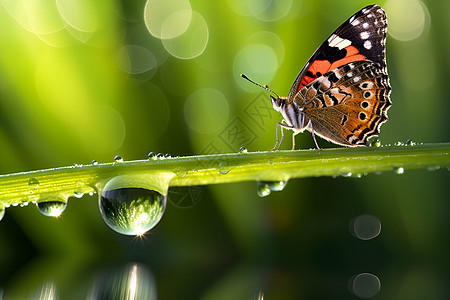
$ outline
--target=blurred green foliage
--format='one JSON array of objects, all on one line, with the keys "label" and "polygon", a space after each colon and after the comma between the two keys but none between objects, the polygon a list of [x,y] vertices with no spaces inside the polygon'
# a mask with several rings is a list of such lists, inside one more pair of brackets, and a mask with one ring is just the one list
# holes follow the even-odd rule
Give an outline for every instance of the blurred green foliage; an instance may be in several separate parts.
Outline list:
[{"label": "blurred green foliage", "polygon": [[[111,161],[119,153],[125,160],[144,158],[149,151],[185,155],[237,151],[242,145],[252,151],[272,148],[275,138],[275,124],[282,117],[264,107],[268,96],[241,79],[238,74],[244,73],[262,84],[267,84],[281,95],[286,95],[297,74],[312,53],[333,30],[369,1],[237,1],[191,1],[192,16],[188,35],[166,40],[151,35],[144,20],[146,1],[1,1],[0,5],[0,155],[1,174],[82,163]],[[404,175],[387,173],[359,178],[314,178],[290,181],[284,191],[259,199],[254,182],[211,186],[200,189],[186,189],[173,194],[162,221],[154,230],[141,238],[120,237],[103,223],[95,197],[71,198],[62,217],[55,219],[42,216],[35,207],[9,208],[0,224],[0,298],[12,299],[31,296],[46,282],[54,282],[62,299],[84,299],[93,288],[96,276],[110,269],[119,270],[133,262],[139,262],[154,275],[158,299],[255,299],[261,290],[267,299],[349,299],[348,282],[353,275],[368,272],[380,277],[381,290],[377,297],[387,299],[444,299],[449,296],[449,203],[448,170],[405,171]],[[446,83],[450,62],[448,51],[450,47],[450,1],[387,0],[379,3],[388,13],[387,61],[393,90],[389,121],[381,129],[381,139],[384,144],[411,139],[418,142],[447,142],[450,136],[447,113],[450,107]],[[381,234],[373,240],[363,241],[353,237],[348,229],[351,219],[362,214],[374,214],[382,223]],[[160,20],[159,34],[174,34],[187,19],[182,11],[165,22]],[[311,135],[297,136],[298,148],[313,147]],[[181,208],[176,198],[189,194],[192,205]],[[240,128],[246,130],[242,135],[231,137],[229,132]],[[290,141],[286,138],[282,148],[290,149]],[[172,0],[174,7],[185,2]]]}]

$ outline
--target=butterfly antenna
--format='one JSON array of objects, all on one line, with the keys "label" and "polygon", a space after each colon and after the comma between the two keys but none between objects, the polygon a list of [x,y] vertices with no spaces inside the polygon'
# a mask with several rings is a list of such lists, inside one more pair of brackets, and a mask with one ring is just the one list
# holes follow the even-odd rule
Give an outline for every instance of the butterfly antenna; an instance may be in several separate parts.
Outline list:
[{"label": "butterfly antenna", "polygon": [[256,85],[272,93],[278,98],[280,98],[277,93],[276,94],[273,90],[269,89],[265,84],[264,86],[257,83],[250,79],[245,75],[244,74],[240,74],[241,77],[247,80],[255,85]]}]

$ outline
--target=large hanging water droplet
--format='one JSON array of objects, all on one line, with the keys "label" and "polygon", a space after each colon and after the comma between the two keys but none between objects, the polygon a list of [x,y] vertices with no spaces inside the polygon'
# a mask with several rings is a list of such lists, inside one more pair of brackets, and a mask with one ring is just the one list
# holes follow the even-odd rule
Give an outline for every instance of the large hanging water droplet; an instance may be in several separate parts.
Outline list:
[{"label": "large hanging water droplet", "polygon": [[166,206],[167,198],[159,192],[142,188],[122,188],[109,190],[105,188],[99,198],[99,205],[101,214],[104,220],[109,227],[119,233],[127,235],[141,235],[154,227],[160,220],[164,212]]},{"label": "large hanging water droplet", "polygon": [[35,189],[36,190],[39,186],[40,184],[39,181],[35,178],[30,178],[28,182],[28,185],[30,189],[30,193],[33,193]]},{"label": "large hanging water droplet", "polygon": [[45,202],[40,202],[36,204],[38,209],[43,215],[51,217],[58,217],[63,213],[67,206],[67,202],[59,201],[47,201]]}]

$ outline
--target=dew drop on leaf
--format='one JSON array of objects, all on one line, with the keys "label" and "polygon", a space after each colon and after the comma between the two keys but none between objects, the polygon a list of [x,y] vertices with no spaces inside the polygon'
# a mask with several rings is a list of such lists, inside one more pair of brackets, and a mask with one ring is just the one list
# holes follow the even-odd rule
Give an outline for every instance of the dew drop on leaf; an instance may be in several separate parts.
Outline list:
[{"label": "dew drop on leaf", "polygon": [[30,193],[34,193],[32,192],[38,188],[40,184],[38,180],[35,178],[30,178],[28,182],[28,185],[30,189]]},{"label": "dew drop on leaf", "polygon": [[151,160],[156,160],[157,158],[157,157],[156,153],[152,152],[151,151],[148,155],[148,159]]},{"label": "dew drop on leaf", "polygon": [[247,153],[247,149],[244,147],[240,147],[239,152],[242,153]]},{"label": "dew drop on leaf", "polygon": [[114,157],[114,161],[115,163],[119,163],[123,162],[123,158],[120,156],[118,155]]},{"label": "dew drop on leaf", "polygon": [[111,184],[107,183],[103,191],[99,196],[99,206],[102,217],[108,226],[116,232],[126,235],[141,235],[154,227],[160,220],[163,216],[167,201],[167,197],[154,190],[142,188],[114,188],[114,182]]}]

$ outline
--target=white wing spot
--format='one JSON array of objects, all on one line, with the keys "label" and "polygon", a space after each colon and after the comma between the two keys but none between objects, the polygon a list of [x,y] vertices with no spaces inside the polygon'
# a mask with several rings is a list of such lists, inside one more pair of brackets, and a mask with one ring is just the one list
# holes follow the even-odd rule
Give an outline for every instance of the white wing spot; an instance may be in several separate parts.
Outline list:
[{"label": "white wing spot", "polygon": [[363,24],[363,28],[366,29],[370,26],[369,25],[367,22]]},{"label": "white wing spot", "polygon": [[353,82],[355,82],[355,83],[359,81],[360,81],[361,77],[357,76],[353,78]]},{"label": "white wing spot", "polygon": [[372,18],[373,16],[373,14],[371,13],[367,15],[368,18]]},{"label": "white wing spot", "polygon": [[368,40],[367,39],[364,43],[363,47],[364,45],[364,49],[365,47],[368,51],[369,50],[372,48],[372,43]]},{"label": "white wing spot", "polygon": [[344,39],[334,34],[328,39],[329,46],[332,47],[336,47],[340,50],[352,44],[350,40]]},{"label": "white wing spot", "polygon": [[361,39],[365,39],[364,40],[369,38],[370,36],[369,32],[361,32],[360,35]]},{"label": "white wing spot", "polygon": [[360,24],[360,21],[357,19],[352,22],[350,23],[354,26],[356,26]]}]

